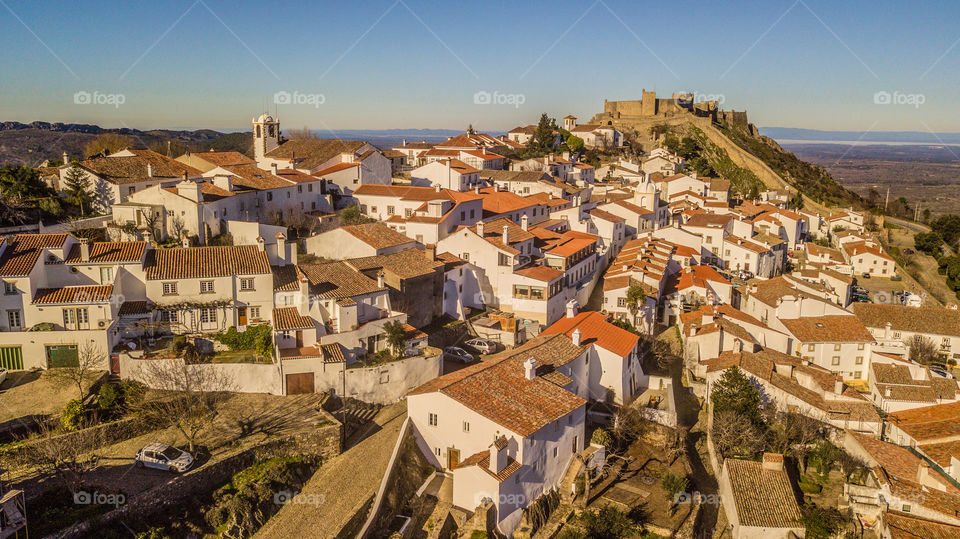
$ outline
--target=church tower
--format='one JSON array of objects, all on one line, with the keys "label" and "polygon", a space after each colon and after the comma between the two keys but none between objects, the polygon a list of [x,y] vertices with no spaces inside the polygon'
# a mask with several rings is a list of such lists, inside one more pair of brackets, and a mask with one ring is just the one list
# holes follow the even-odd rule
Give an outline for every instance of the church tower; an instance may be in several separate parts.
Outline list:
[{"label": "church tower", "polygon": [[275,120],[268,114],[265,113],[252,120],[254,149],[254,157],[257,162],[261,161],[265,156],[268,153],[279,146],[279,139],[280,131],[279,122]]}]

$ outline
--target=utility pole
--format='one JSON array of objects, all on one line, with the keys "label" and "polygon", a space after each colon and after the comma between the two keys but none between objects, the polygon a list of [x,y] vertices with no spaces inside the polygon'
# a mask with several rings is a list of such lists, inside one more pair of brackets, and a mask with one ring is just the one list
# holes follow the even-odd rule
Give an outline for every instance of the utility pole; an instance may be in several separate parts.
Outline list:
[{"label": "utility pole", "polygon": [[884,207],[884,213],[888,212],[887,211],[887,207],[889,202],[889,196],[890,192],[889,185],[886,192],[886,195]]}]

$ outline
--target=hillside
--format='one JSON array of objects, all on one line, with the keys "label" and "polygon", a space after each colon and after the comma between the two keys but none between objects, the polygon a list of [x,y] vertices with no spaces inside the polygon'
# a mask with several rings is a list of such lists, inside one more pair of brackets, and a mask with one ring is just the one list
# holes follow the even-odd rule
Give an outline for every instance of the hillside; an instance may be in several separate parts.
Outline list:
[{"label": "hillside", "polygon": [[85,146],[100,134],[114,133],[131,137],[136,147],[151,148],[164,153],[168,140],[175,149],[200,151],[212,148],[219,150],[234,150],[248,153],[251,149],[250,133],[232,133],[228,134],[206,129],[190,131],[184,130],[168,130],[106,129],[95,125],[36,122],[25,124],[18,122],[0,122],[0,165],[22,165],[37,166],[47,159],[60,159],[64,151],[75,157],[81,155]]}]

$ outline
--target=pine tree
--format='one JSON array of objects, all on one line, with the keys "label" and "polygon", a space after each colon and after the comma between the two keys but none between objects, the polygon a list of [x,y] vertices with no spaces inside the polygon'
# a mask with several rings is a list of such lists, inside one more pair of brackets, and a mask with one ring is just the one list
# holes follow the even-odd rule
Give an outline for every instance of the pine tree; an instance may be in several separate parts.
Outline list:
[{"label": "pine tree", "polygon": [[91,185],[91,181],[85,172],[75,162],[67,172],[64,179],[64,193],[67,201],[79,207],[81,212],[81,216],[85,216],[85,208],[89,207],[93,199],[93,197],[90,191]]},{"label": "pine tree", "polygon": [[556,137],[555,132],[557,128],[555,120],[551,118],[544,112],[540,119],[536,130],[528,145],[531,156],[542,156],[555,150]]},{"label": "pine tree", "polygon": [[734,366],[726,370],[715,384],[711,394],[711,400],[714,407],[714,414],[729,411],[741,416],[749,418],[755,425],[761,424],[761,398],[758,390],[752,385],[743,372],[738,367]]}]

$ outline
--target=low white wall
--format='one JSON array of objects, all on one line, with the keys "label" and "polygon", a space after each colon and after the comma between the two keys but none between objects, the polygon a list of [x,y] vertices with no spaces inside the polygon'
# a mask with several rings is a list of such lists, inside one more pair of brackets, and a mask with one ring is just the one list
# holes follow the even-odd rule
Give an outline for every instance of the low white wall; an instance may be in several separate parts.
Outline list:
[{"label": "low white wall", "polygon": [[109,370],[109,352],[111,348],[106,330],[81,330],[79,331],[22,331],[0,332],[0,347],[13,346],[20,346],[24,370],[35,368],[47,368],[46,345],[77,345],[79,350],[89,343],[103,355],[103,363],[95,368],[99,370]]},{"label": "low white wall", "polygon": [[[219,363],[191,365],[191,369],[215,369],[220,375],[212,378],[225,380],[231,391],[251,393],[285,394],[284,377],[289,374],[314,373],[314,392],[324,392],[332,389],[338,394],[343,393],[342,364],[324,364],[322,360],[285,360],[282,366],[275,364]],[[442,364],[441,355],[426,357],[413,357],[373,367],[346,368],[346,396],[370,403],[387,404],[399,401],[412,389],[440,375]],[[150,365],[167,363],[172,367],[181,367],[184,359],[136,359],[127,354],[121,354],[120,359],[121,378],[137,380],[152,386]]]}]

